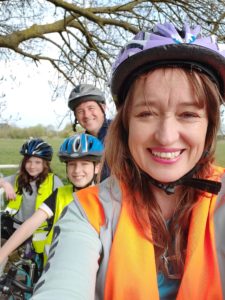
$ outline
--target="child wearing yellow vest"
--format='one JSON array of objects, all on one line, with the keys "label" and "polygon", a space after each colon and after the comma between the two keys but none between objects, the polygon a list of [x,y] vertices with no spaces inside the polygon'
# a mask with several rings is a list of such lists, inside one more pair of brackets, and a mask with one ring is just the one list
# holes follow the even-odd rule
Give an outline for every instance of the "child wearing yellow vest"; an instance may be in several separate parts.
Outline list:
[{"label": "child wearing yellow vest", "polygon": [[[60,179],[52,173],[50,165],[51,159],[52,161],[53,150],[50,144],[39,138],[31,138],[22,145],[20,152],[23,156],[18,174],[17,174],[0,179],[0,187],[4,188],[6,197],[9,201],[5,210],[7,212],[18,220],[22,222],[26,221],[37,209],[41,204],[54,190],[63,185]],[[43,241],[45,238],[43,230],[40,228],[46,226],[46,224],[40,224],[41,226],[38,231],[35,232],[32,240],[35,252],[39,253],[43,253]],[[16,228],[20,225],[14,224],[14,228]]]},{"label": "child wearing yellow vest", "polygon": [[47,221],[47,238],[44,242],[45,248],[44,255],[45,253],[45,259],[47,258],[49,246],[51,242],[53,230],[53,226],[59,218],[61,213],[66,205],[70,203],[73,199],[73,192],[95,184],[100,165],[100,161],[104,148],[101,142],[93,136],[87,134],[81,133],[65,139],[60,148],[58,155],[61,161],[66,163],[66,171],[70,184],[66,186],[60,187],[55,190],[39,207],[34,214],[21,225],[4,245],[0,250],[0,263],[4,261],[8,255],[33,234],[40,225]]}]

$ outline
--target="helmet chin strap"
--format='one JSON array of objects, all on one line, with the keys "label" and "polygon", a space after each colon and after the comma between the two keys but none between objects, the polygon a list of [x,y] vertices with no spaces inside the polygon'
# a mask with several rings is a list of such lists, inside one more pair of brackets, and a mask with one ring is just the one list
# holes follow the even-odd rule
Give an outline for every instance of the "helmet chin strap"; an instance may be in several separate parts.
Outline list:
[{"label": "helmet chin strap", "polygon": [[75,133],[76,131],[76,126],[78,123],[77,119],[75,118],[73,125],[72,123],[72,128]]},{"label": "helmet chin strap", "polygon": [[153,178],[147,174],[145,174],[148,178],[148,179],[152,184],[161,189],[168,195],[176,193],[175,192],[175,190],[178,185],[183,185],[202,190],[210,193],[217,194],[218,194],[221,188],[221,183],[216,181],[201,179],[185,177],[188,175],[184,175],[183,177],[176,181],[165,184],[158,181]]},{"label": "helmet chin strap", "polygon": [[[193,178],[193,175],[202,168],[203,164],[197,164],[194,168],[182,177],[179,179],[175,181],[167,183],[163,183],[154,179],[146,173],[144,173],[144,174],[152,184],[161,189],[168,195],[176,193],[175,192],[175,190],[178,185],[182,185],[187,186],[207,192],[215,194],[218,194],[221,188],[221,183],[216,181],[209,180],[203,179]],[[203,155],[203,157],[206,157],[208,152],[206,150]]]}]

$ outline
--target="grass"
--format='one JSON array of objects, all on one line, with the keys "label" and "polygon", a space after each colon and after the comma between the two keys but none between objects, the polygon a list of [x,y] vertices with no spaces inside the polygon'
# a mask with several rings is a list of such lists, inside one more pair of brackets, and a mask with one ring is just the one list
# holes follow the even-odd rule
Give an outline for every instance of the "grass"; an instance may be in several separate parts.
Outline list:
[{"label": "grass", "polygon": [[221,166],[225,167],[225,140],[221,140],[217,142],[216,157],[216,163]]},{"label": "grass", "polygon": [[[19,153],[21,146],[25,141],[21,139],[0,139],[0,164],[17,164],[21,161],[22,157]],[[60,162],[58,158],[57,153],[61,144],[64,140],[61,138],[53,138],[45,140],[53,146],[54,152],[53,159],[51,164],[53,172],[61,178],[65,183],[66,180],[65,164]],[[225,167],[225,143],[224,139],[217,142],[216,159],[216,163],[221,166]],[[17,171],[14,169],[4,169],[4,170],[0,168],[0,173],[4,173],[4,176],[10,175],[15,173]]]},{"label": "grass", "polygon": [[[0,139],[0,165],[5,164],[19,164],[21,160],[23,157],[19,152],[21,147],[25,140],[21,139]],[[52,138],[50,139],[46,139],[47,142],[52,146],[54,151],[53,158],[51,164],[52,169],[55,174],[58,175],[64,182],[66,179],[65,164],[60,162],[58,157],[57,154],[60,146],[64,139],[60,138]],[[10,175],[15,173],[17,169],[1,169],[0,167],[0,173],[4,174],[4,176]]]}]

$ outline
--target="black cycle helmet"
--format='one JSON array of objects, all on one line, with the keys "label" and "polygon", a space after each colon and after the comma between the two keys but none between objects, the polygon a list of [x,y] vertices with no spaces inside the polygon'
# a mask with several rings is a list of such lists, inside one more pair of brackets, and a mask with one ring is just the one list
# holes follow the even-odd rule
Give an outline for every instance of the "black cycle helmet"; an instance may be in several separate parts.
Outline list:
[{"label": "black cycle helmet", "polygon": [[53,153],[53,149],[52,148],[48,143],[43,140],[39,138],[32,138],[25,142],[22,146],[20,152],[23,156],[33,156],[41,158],[45,160],[50,161],[52,160]]},{"label": "black cycle helmet", "polygon": [[105,103],[105,98],[103,92],[96,87],[92,85],[88,84],[82,84],[75,86],[71,92],[68,101],[68,106],[73,112],[77,106],[81,103],[87,101],[95,101],[98,103]]}]

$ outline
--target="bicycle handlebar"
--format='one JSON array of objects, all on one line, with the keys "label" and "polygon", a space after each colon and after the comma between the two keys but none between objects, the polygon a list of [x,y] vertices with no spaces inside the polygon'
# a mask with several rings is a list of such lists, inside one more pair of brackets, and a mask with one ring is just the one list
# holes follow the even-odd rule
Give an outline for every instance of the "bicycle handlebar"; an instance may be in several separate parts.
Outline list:
[{"label": "bicycle handlebar", "polygon": [[32,294],[33,292],[33,288],[31,287],[26,286],[25,284],[14,279],[11,279],[9,283],[5,284],[1,284],[0,282],[0,291],[4,293],[2,294],[8,294],[8,290],[9,291],[11,290],[10,285],[12,285],[18,288],[21,292],[25,293],[29,293]]},{"label": "bicycle handlebar", "polygon": [[16,280],[17,279],[12,279],[11,281],[13,285],[14,285],[20,289],[21,291],[26,292],[32,293],[33,292],[33,288],[31,287],[26,286],[25,284],[21,282]]},{"label": "bicycle handlebar", "polygon": [[1,218],[5,218],[3,217],[7,218],[11,219],[11,220],[19,225],[21,225],[23,222],[17,219],[12,215],[8,214],[10,213],[6,211],[7,212],[3,211],[5,212],[1,212],[0,215]]},{"label": "bicycle handlebar", "polygon": [[33,291],[33,287],[30,287],[20,281],[15,279],[16,274],[17,272],[17,268],[13,267],[9,270],[8,274],[5,273],[0,279],[0,291],[7,294],[11,289],[12,286],[14,286],[20,289],[21,292],[25,292],[32,293]]}]

